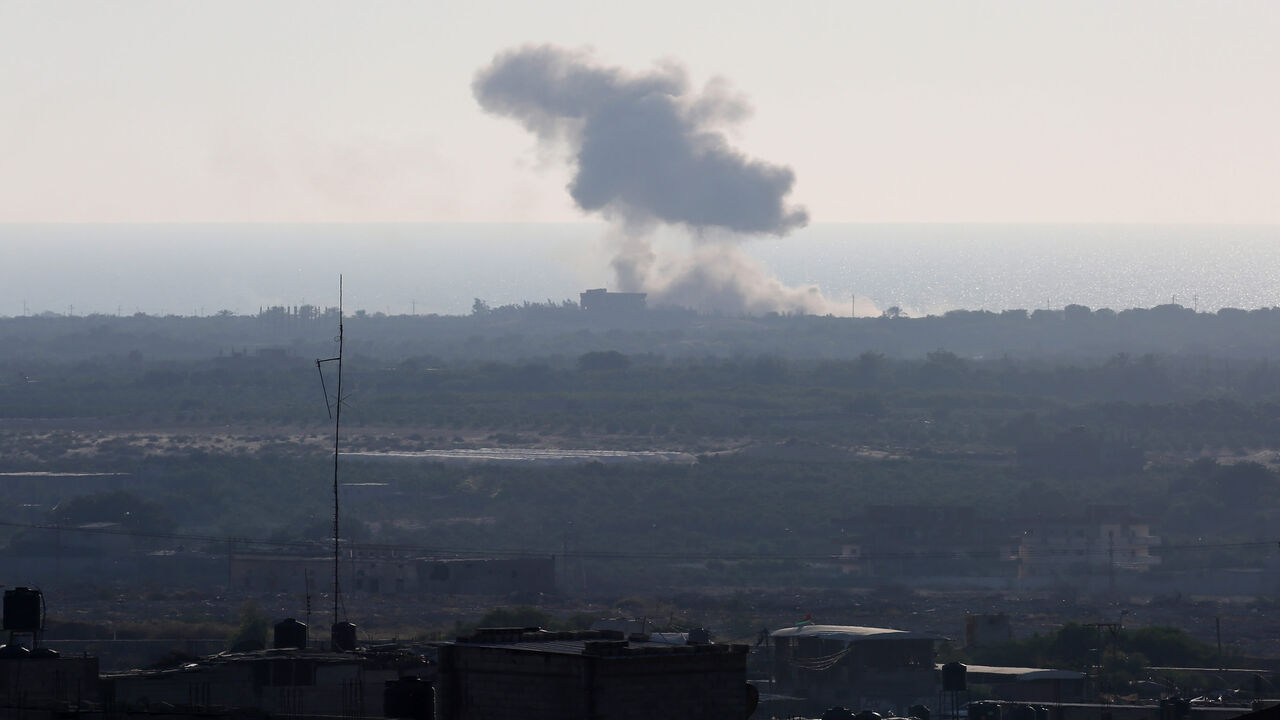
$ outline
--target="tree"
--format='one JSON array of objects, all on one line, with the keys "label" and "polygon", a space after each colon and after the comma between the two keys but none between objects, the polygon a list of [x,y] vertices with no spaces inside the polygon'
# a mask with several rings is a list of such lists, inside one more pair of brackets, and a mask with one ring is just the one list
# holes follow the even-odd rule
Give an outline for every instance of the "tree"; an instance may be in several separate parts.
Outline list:
[{"label": "tree", "polygon": [[578,358],[577,366],[580,371],[614,371],[627,369],[630,365],[630,359],[626,355],[614,350],[596,351],[585,353]]},{"label": "tree", "polygon": [[555,618],[542,610],[529,606],[494,608],[479,619],[478,627],[550,627],[555,624]]},{"label": "tree", "polygon": [[268,619],[259,610],[256,604],[252,601],[246,601],[240,608],[239,628],[229,641],[229,649],[233,652],[243,652],[266,649],[267,643]]},{"label": "tree", "polygon": [[159,504],[142,498],[128,491],[116,490],[83,495],[57,505],[48,512],[49,521],[58,525],[75,526],[99,522],[114,522],[129,530],[145,532],[171,532],[177,524]]}]

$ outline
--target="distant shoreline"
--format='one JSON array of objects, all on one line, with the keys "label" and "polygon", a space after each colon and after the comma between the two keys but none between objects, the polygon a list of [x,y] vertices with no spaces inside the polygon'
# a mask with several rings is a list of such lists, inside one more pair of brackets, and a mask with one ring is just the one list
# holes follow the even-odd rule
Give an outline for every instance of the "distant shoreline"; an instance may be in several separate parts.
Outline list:
[{"label": "distant shoreline", "polygon": [[[466,315],[477,297],[492,306],[577,299],[578,293],[593,286],[620,289],[610,264],[615,240],[604,223],[577,223],[183,224],[0,224],[6,254],[0,268],[0,315],[69,314],[209,316],[225,309],[242,316],[272,305],[336,305],[338,274],[347,277],[347,308],[394,315]],[[1060,308],[1073,304],[1097,308],[1148,308],[1173,302],[1199,310],[1280,306],[1280,225],[1237,225],[816,223],[785,238],[755,237],[740,243],[742,251],[787,286],[817,286],[836,308],[849,308],[856,293],[858,315],[876,315],[894,305],[917,317],[956,309],[989,310]],[[661,230],[653,236],[654,247],[667,261],[692,242],[676,231]]]}]

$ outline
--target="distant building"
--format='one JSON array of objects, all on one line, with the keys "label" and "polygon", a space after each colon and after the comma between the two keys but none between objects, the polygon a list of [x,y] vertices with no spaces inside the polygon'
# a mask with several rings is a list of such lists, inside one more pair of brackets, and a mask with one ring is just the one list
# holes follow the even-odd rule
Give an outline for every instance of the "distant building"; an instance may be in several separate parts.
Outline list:
[{"label": "distant building", "polygon": [[1008,615],[1004,613],[996,614],[968,614],[964,615],[965,637],[964,648],[973,649],[1002,644],[1014,640],[1012,626]]},{"label": "distant building", "polygon": [[416,562],[417,591],[434,594],[505,594],[514,592],[529,593],[556,593],[556,565],[554,557],[542,557],[456,559],[436,560],[423,559]]},{"label": "distant building", "polygon": [[1151,554],[1152,548],[1160,545],[1160,538],[1151,534],[1149,523],[1132,515],[1127,506],[1109,505],[1090,505],[1081,516],[1037,518],[1026,520],[1017,550],[1020,578],[1052,578],[1083,575],[1100,572],[1146,572],[1161,559]]},{"label": "distant building", "polygon": [[580,294],[580,303],[583,311],[616,314],[623,313],[634,313],[643,311],[646,306],[647,293],[615,292],[610,292],[606,289],[601,288],[588,290]]},{"label": "distant building", "polygon": [[1014,544],[1007,527],[982,519],[972,506],[868,505],[861,515],[832,521],[842,535],[836,541],[840,548],[839,562],[842,572],[870,577],[937,576],[979,575],[986,576],[1013,575],[1013,566],[1007,560]]}]

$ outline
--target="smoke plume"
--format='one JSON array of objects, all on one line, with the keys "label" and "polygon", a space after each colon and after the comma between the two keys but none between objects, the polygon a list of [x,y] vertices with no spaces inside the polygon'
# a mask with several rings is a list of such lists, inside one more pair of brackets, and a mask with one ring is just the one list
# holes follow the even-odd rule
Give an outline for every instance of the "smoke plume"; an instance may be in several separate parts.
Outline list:
[{"label": "smoke plume", "polygon": [[[544,147],[567,153],[575,173],[567,189],[581,210],[595,212],[618,224],[622,231],[613,265],[620,290],[649,292],[656,304],[673,303],[710,311],[759,313],[772,310],[823,313],[833,310],[815,288],[788,288],[739,250],[738,243],[744,236],[769,234],[781,236],[808,223],[807,211],[785,202],[795,182],[792,169],[749,158],[729,145],[723,130],[751,114],[748,104],[721,80],[710,81],[701,91],[691,90],[685,70],[669,62],[640,75],[598,64],[588,54],[545,45],[524,47],[502,53],[476,75],[471,89],[485,111],[515,119],[537,136]],[[696,246],[686,256],[666,261],[658,257],[647,233],[657,224],[682,226],[690,230]]]}]

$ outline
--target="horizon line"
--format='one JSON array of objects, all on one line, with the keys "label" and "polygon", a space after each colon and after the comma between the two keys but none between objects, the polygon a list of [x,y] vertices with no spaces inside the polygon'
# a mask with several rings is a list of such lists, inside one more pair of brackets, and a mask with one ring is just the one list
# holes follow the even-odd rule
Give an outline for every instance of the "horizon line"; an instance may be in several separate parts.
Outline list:
[{"label": "horizon line", "polygon": [[[531,221],[509,220],[474,220],[452,221],[418,220],[380,220],[368,221],[332,220],[265,221],[247,220],[121,220],[99,221],[14,221],[0,220],[0,227],[34,227],[149,226],[466,226],[609,226],[614,223],[603,220],[537,220]],[[1175,221],[1116,221],[1094,220],[1046,221],[999,220],[989,221],[964,220],[956,221],[869,220],[838,220],[813,222],[788,234],[819,226],[971,226],[994,227],[1207,227],[1280,228],[1280,221],[1261,222],[1213,221],[1179,222]],[[759,237],[786,237],[769,233],[739,233]]]}]

